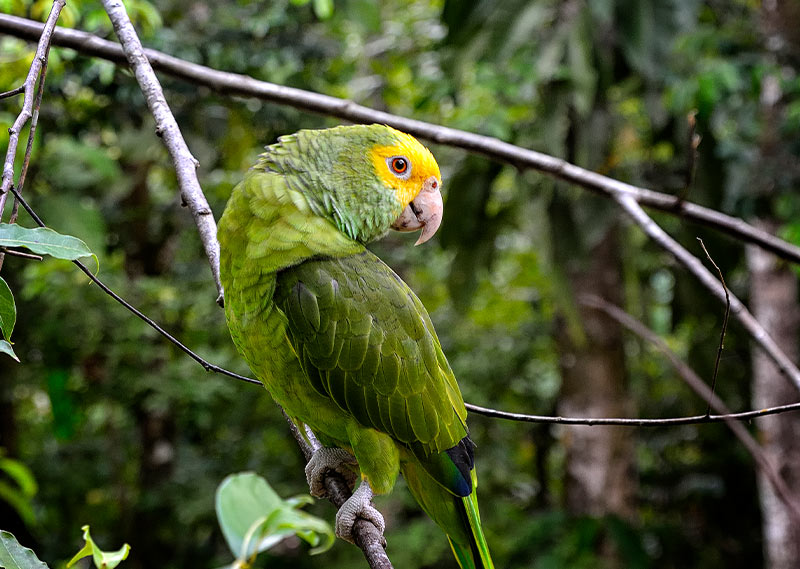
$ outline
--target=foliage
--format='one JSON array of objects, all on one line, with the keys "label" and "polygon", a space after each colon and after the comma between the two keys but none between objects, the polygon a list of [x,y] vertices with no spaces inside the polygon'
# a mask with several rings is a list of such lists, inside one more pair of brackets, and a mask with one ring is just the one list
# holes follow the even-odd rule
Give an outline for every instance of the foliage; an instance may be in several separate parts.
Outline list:
[{"label": "foliage", "polygon": [[113,569],[128,557],[130,551],[130,547],[126,542],[119,550],[112,552],[108,552],[104,551],[97,546],[90,534],[90,529],[88,525],[84,525],[82,528],[85,545],[67,564],[67,569],[72,566],[85,557],[92,557],[93,563],[97,569]]},{"label": "foliage", "polygon": [[4,474],[6,479],[0,479],[0,498],[12,507],[26,525],[31,526],[35,525],[35,515],[32,503],[38,489],[35,479],[29,468],[20,461],[4,456],[4,449],[0,448],[0,473]]},{"label": "foliage", "polygon": [[[24,247],[36,253],[49,255],[58,259],[74,260],[86,256],[92,256],[97,262],[97,257],[91,252],[84,242],[75,237],[59,234],[51,229],[42,227],[31,229],[22,227],[16,224],[0,223],[0,247],[9,248]],[[0,332],[4,339],[0,339],[0,351],[6,353],[14,359],[19,361],[11,345],[11,336],[17,317],[14,297],[6,281],[0,277]]]},{"label": "foliage", "polygon": [[232,567],[244,568],[252,566],[258,554],[273,547],[288,536],[296,535],[312,546],[311,554],[324,552],[334,544],[333,529],[324,521],[299,510],[303,506],[314,502],[310,496],[302,495],[283,501],[264,478],[252,473],[241,473],[228,476],[219,486],[216,493],[216,511],[223,534],[236,560]]},{"label": "foliage", "polygon": [[14,536],[9,532],[0,530],[0,567],[7,569],[47,569],[47,565],[39,560],[31,549],[21,546]]}]

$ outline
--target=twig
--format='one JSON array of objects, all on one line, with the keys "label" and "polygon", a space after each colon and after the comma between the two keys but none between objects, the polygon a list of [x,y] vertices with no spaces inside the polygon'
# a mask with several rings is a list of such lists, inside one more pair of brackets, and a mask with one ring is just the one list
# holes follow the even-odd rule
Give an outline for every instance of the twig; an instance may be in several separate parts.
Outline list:
[{"label": "twig", "polygon": [[[440,144],[456,147],[522,168],[530,168],[561,179],[610,198],[617,196],[629,196],[642,205],[681,217],[695,223],[714,228],[744,242],[755,244],[789,261],[800,263],[800,248],[734,217],[688,202],[682,202],[679,197],[634,186],[584,169],[557,158],[507,143],[494,138],[398,116],[368,108],[347,100],[257,80],[249,76],[221,71],[180,59],[152,49],[145,49],[144,53],[155,69],[197,85],[201,85],[220,93],[256,98],[354,122],[383,123]],[[126,61],[119,45],[82,31],[62,28],[57,28],[54,38],[55,44],[73,49],[83,54],[98,57],[119,63]],[[27,39],[36,38],[41,30],[41,24],[24,18],[0,14],[0,32]]]},{"label": "twig", "polygon": [[0,253],[9,255],[33,260],[42,261],[44,258],[38,255],[25,252],[13,249],[9,249],[4,247],[0,247]]},{"label": "twig", "polygon": [[[730,417],[730,410],[727,406],[701,378],[691,367],[679,358],[657,334],[627,312],[597,296],[588,295],[578,298],[581,304],[601,311],[652,345],[663,354],[687,385],[708,404],[708,408],[723,414],[726,426],[732,431],[762,470],[774,488],[776,493],[786,505],[796,524],[800,524],[800,506],[793,497],[792,493],[763,449],[745,427],[738,421]],[[705,416],[710,416],[708,409]]]},{"label": "twig", "polygon": [[[37,49],[25,80],[22,85],[17,88],[2,94],[2,98],[9,97],[20,93],[24,93],[22,109],[9,130],[9,141],[3,167],[0,185],[0,219],[4,210],[9,190],[14,184],[14,166],[20,134],[26,123],[31,120],[31,125],[26,146],[26,150],[18,186],[21,190],[23,184],[30,158],[33,140],[38,120],[38,111],[41,101],[45,78],[50,47],[53,33],[56,27],[56,23],[67,0],[54,0],[52,8],[44,25],[40,26]],[[34,88],[38,77],[39,82],[38,91],[34,96]],[[4,255],[0,252],[0,270],[3,263]],[[11,217],[15,218],[16,207]]]},{"label": "twig", "polygon": [[192,155],[168,106],[160,84],[145,54],[141,43],[123,5],[121,0],[103,0],[103,4],[112,23],[123,50],[146,99],[148,106],[156,122],[156,134],[163,139],[174,164],[183,203],[188,206],[196,224],[212,273],[218,294],[217,302],[222,302],[223,292],[219,274],[219,246],[216,236],[216,224],[211,210],[199,184],[196,173],[198,162]]},{"label": "twig", "polygon": [[722,302],[730,301],[730,309],[754,341],[776,365],[782,374],[790,380],[800,391],[800,371],[737,297],[728,293],[720,283],[705,267],[699,259],[691,254],[669,235],[645,213],[632,196],[622,195],[615,196],[615,200],[653,241],[670,253]]},{"label": "twig", "polygon": [[[715,391],[715,387],[718,374],[719,366],[724,346],[724,339],[726,334],[730,312],[730,298],[728,288],[724,280],[723,274],[719,267],[714,261],[710,255],[702,239],[698,237],[697,239],[700,243],[703,250],[707,258],[717,271],[720,281],[725,293],[726,308],[720,332],[720,336],[715,361],[711,385],[711,389],[712,395]],[[705,412],[710,415],[711,406],[709,401],[709,406]]]},{"label": "twig", "polygon": [[25,89],[25,85],[23,84],[16,88],[6,92],[0,93],[0,100],[14,96],[23,93]]}]

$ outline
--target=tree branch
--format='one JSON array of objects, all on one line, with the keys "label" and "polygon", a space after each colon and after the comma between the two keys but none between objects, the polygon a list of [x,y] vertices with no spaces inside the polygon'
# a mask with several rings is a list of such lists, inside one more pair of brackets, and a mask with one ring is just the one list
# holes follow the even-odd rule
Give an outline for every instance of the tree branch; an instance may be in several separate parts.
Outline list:
[{"label": "tree branch", "polygon": [[[53,33],[56,28],[56,24],[62,10],[66,4],[66,0],[54,0],[53,5],[46,21],[43,25],[39,24],[38,44],[34,57],[23,85],[2,94],[0,98],[5,98],[24,93],[22,109],[9,130],[9,141],[3,166],[0,184],[0,220],[4,210],[9,190],[14,184],[14,165],[19,141],[19,137],[24,126],[30,119],[31,125],[22,168],[20,174],[18,188],[21,192],[27,170],[32,150],[32,145],[38,121],[38,113],[44,87],[48,59]],[[0,269],[3,264],[4,254],[0,251]],[[38,78],[39,79],[37,92],[33,93]],[[15,217],[16,209],[12,215],[12,223]]]},{"label": "tree branch", "polygon": [[218,293],[218,302],[222,302],[223,292],[219,274],[219,246],[216,236],[216,224],[211,210],[200,186],[196,173],[198,162],[191,153],[170,110],[159,82],[150,64],[140,41],[123,5],[121,0],[103,0],[103,4],[119,39],[128,62],[145,97],[148,106],[156,122],[156,134],[161,137],[171,156],[176,173],[183,203],[188,206],[197,227],[212,273]]},{"label": "tree branch", "polygon": [[[715,229],[744,242],[755,244],[787,260],[800,264],[800,248],[732,216],[682,200],[679,196],[670,195],[631,185],[579,167],[557,158],[489,137],[378,111],[347,100],[257,80],[249,76],[221,71],[180,59],[152,49],[145,49],[144,53],[154,68],[167,74],[224,94],[252,97],[354,122],[386,124],[436,143],[459,148],[523,168],[530,168],[571,183],[607,197],[628,196],[642,205]],[[82,31],[57,27],[53,41],[58,45],[74,49],[83,54],[118,62],[126,61],[119,45]],[[37,39],[41,31],[41,24],[24,18],[0,14],[0,32],[26,39]]]},{"label": "tree branch", "polygon": [[[731,411],[727,406],[687,363],[683,361],[671,350],[663,339],[627,312],[597,296],[589,295],[578,298],[581,304],[601,311],[635,334],[651,344],[666,357],[669,362],[688,386],[708,404],[708,409],[713,409],[720,414],[726,425],[740,441],[770,482],[780,498],[786,505],[796,524],[800,524],[800,506],[794,499],[792,493],[765,452],[746,428],[731,416]],[[707,409],[706,415],[710,415]]]},{"label": "tree branch", "polygon": [[[632,197],[622,194],[615,197],[615,201],[624,209],[638,226],[655,242],[670,253],[711,292],[723,303],[727,302],[728,294],[725,288],[702,263],[699,259],[691,254],[669,235],[650,217],[644,211]],[[800,371],[738,298],[730,292],[730,303],[731,311],[755,342],[774,362],[782,374],[790,380],[800,391]]]}]

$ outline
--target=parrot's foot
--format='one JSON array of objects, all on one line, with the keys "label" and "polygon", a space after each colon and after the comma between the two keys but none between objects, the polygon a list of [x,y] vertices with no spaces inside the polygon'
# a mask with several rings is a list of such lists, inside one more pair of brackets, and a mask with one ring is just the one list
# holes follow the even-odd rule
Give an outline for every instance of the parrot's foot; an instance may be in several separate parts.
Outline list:
[{"label": "parrot's foot", "polygon": [[373,523],[382,536],[385,529],[385,523],[382,515],[371,503],[373,492],[369,484],[366,480],[362,480],[362,482],[352,495],[339,509],[336,515],[335,524],[335,532],[338,537],[351,543],[354,543],[353,534],[353,527],[357,518],[361,518]]},{"label": "parrot's foot", "polygon": [[354,456],[343,449],[322,447],[315,451],[305,468],[305,472],[311,495],[320,498],[325,497],[327,493],[324,483],[325,474],[329,471],[335,471],[344,477],[350,488],[353,488],[358,477],[357,470],[352,467],[357,464]]}]

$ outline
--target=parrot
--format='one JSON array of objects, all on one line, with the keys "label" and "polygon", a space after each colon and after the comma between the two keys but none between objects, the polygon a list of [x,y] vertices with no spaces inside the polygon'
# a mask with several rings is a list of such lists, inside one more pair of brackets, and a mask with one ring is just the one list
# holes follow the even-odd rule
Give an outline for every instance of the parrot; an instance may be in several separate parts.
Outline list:
[{"label": "parrot", "polygon": [[324,497],[323,477],[330,468],[344,474],[356,489],[336,514],[335,534],[352,543],[352,525],[358,517],[372,521],[383,534],[385,521],[371,503],[373,495],[390,493],[400,472],[421,509],[445,532],[461,569],[491,569],[493,564],[481,525],[476,493],[475,446],[469,436],[463,397],[425,307],[404,281],[365,246],[391,231],[421,231],[417,245],[429,240],[441,225],[443,210],[440,169],[431,152],[414,137],[384,124],[340,126],[322,130],[300,130],[271,144],[233,190],[218,225],[220,269],[226,319],[233,342],[253,372],[302,433],[307,426],[322,443],[305,468],[312,496]]}]

